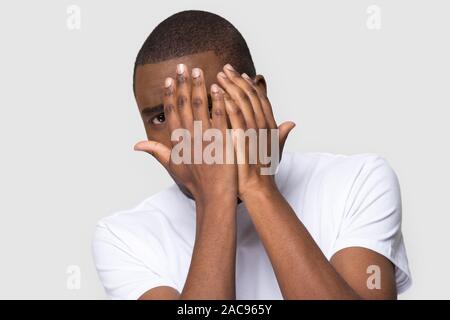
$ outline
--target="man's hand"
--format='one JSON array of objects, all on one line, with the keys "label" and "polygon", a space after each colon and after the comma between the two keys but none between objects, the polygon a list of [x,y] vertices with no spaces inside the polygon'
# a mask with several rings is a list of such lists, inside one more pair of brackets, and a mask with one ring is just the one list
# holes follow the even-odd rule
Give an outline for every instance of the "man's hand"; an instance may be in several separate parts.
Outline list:
[{"label": "man's hand", "polygon": [[[192,78],[189,74],[186,66],[181,64],[177,69],[176,81],[171,78],[166,78],[164,90],[164,112],[169,130],[172,134],[179,129],[185,129],[190,133],[182,139],[190,139],[189,143],[191,147],[190,163],[174,164],[171,160],[171,148],[155,141],[143,141],[136,144],[134,149],[147,152],[152,155],[163,165],[178,184],[187,188],[197,203],[203,205],[209,200],[217,198],[222,200],[229,199],[236,201],[237,195],[237,175],[236,166],[229,164],[206,164],[203,160],[195,164],[194,146],[200,144],[202,148],[202,155],[205,144],[202,137],[194,136],[194,120],[202,126],[202,131],[212,128],[220,131],[224,138],[227,127],[227,122],[223,90],[214,83],[211,87],[212,109],[210,120],[210,113],[208,109],[208,100],[204,77],[202,70],[197,68],[192,70]],[[172,141],[172,147],[176,145],[180,141]],[[225,154],[225,144],[223,144],[223,154]]]},{"label": "man's hand", "polygon": [[[236,221],[237,189],[237,171],[235,165],[217,164],[195,163],[194,154],[190,154],[190,163],[173,163],[171,155],[172,149],[178,142],[173,142],[172,148],[155,141],[143,141],[136,144],[135,149],[147,152],[155,157],[167,170],[180,187],[186,187],[193,197],[196,203],[196,213],[197,217],[195,241],[189,271],[182,292],[178,293],[174,288],[159,287],[149,290],[140,299],[235,299]],[[216,85],[212,85],[211,89],[212,105],[212,119],[209,114],[204,76],[201,69],[193,69],[191,78],[185,65],[178,65],[176,80],[168,77],[165,82],[164,93],[164,111],[166,120],[172,135],[179,129],[186,129],[189,134],[183,138],[192,146],[199,142],[204,149],[202,137],[194,136],[194,121],[200,121],[203,131],[210,128],[218,129],[224,137],[227,126],[227,120],[222,90]]]},{"label": "man's hand", "polygon": [[[277,188],[273,176],[261,175],[261,164],[251,165],[247,164],[238,165],[238,192],[246,207],[273,266],[284,299],[356,299],[360,298],[377,299],[389,299],[396,298],[394,269],[389,260],[376,252],[363,248],[348,248],[340,251],[328,261],[292,208]],[[217,77],[222,87],[226,90],[225,99],[226,109],[233,128],[266,128],[273,129],[277,128],[265,90],[245,75],[240,75],[228,64]],[[385,279],[381,290],[375,293],[367,288],[365,279],[366,275],[365,271],[368,265],[379,265]],[[295,125],[291,122],[286,122],[278,127],[279,134],[280,156],[288,134]],[[249,150],[244,150],[247,159]],[[243,151],[237,148],[236,153]]]},{"label": "man's hand", "polygon": [[[227,64],[224,68],[224,72],[220,72],[217,77],[219,83],[227,93],[224,94],[226,110],[230,120],[232,129],[237,129],[246,130],[251,129],[255,130],[258,142],[258,148],[251,150],[248,143],[244,143],[235,145],[237,154],[242,154],[245,159],[245,163],[238,165],[238,189],[239,197],[244,201],[249,192],[253,190],[265,190],[269,193],[276,189],[274,175],[261,175],[261,168],[270,166],[270,164],[261,161],[259,150],[262,150],[260,144],[262,143],[266,144],[265,148],[269,153],[266,155],[272,155],[271,143],[271,135],[275,133],[276,128],[279,134],[279,139],[278,143],[279,149],[277,151],[281,158],[282,151],[289,132],[295,127],[295,123],[289,121],[283,123],[278,127],[275,121],[270,103],[267,97],[265,87],[258,86],[253,80],[245,74],[241,75],[235,71],[231,65]],[[267,137],[266,141],[261,141],[259,134],[263,129],[267,133]],[[252,164],[248,161],[253,155],[258,161]]]}]

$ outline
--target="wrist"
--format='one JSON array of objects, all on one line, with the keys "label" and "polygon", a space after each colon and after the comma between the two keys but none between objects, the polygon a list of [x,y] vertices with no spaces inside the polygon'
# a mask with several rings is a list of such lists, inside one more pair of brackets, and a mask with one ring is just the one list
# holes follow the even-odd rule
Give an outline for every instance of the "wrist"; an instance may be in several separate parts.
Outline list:
[{"label": "wrist", "polygon": [[237,200],[236,194],[230,194],[224,193],[220,195],[204,195],[200,197],[195,198],[196,209],[197,215],[197,222],[200,222],[205,216],[212,217],[234,217],[236,212]]},{"label": "wrist", "polygon": [[267,179],[263,180],[259,183],[252,186],[248,186],[241,188],[244,190],[239,194],[239,198],[245,203],[253,201],[261,201],[263,202],[277,196],[281,195],[276,184],[274,179],[267,177]]},{"label": "wrist", "polygon": [[231,206],[236,205],[237,201],[237,196],[236,192],[228,192],[224,190],[220,192],[204,192],[194,195],[194,199],[197,209],[210,209],[217,208],[223,206],[227,207]]}]

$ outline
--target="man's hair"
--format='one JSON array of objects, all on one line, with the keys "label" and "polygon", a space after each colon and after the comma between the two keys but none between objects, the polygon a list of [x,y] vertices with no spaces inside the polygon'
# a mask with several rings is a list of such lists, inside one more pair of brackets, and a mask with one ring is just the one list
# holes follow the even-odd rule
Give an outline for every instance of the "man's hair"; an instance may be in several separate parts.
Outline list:
[{"label": "man's hair", "polygon": [[218,15],[209,12],[194,10],[189,10],[176,13],[163,21],[152,31],[143,44],[136,58],[133,77],[133,87],[134,89],[135,75],[136,68],[141,65],[156,63],[170,59],[207,51],[213,51],[221,60],[223,64],[230,63],[238,71],[247,73],[250,77],[254,77],[256,73],[251,55],[245,40],[237,29],[229,22]]}]

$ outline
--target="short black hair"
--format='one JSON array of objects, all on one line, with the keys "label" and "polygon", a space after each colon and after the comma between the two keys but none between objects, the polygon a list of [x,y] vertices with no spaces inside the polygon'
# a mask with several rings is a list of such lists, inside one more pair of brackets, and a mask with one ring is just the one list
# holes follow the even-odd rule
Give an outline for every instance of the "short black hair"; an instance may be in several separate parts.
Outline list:
[{"label": "short black hair", "polygon": [[232,64],[235,69],[241,73],[246,72],[250,77],[254,77],[256,73],[253,61],[248,47],[245,40],[241,34],[229,21],[218,15],[209,12],[196,10],[189,10],[179,12],[169,17],[156,26],[144,42],[136,58],[133,76],[133,90],[134,88],[136,68],[141,65],[156,63],[170,59],[207,51],[214,51],[224,64],[228,63]]}]

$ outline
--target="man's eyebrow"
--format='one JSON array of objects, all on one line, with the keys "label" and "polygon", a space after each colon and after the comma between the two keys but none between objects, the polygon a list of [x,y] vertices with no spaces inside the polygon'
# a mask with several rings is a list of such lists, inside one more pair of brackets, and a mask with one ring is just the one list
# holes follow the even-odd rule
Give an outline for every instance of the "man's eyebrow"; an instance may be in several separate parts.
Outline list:
[{"label": "man's eyebrow", "polygon": [[150,115],[162,113],[164,111],[164,107],[163,104],[159,104],[154,106],[144,107],[141,112],[142,115]]}]

